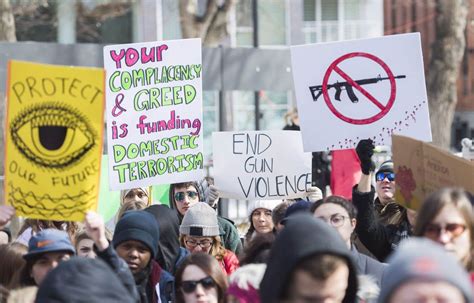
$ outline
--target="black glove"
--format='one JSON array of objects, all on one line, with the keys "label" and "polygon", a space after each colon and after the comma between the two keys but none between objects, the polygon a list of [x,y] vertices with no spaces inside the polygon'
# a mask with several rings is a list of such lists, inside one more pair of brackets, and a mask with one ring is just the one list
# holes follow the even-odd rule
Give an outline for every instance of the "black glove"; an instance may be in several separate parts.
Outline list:
[{"label": "black glove", "polygon": [[360,140],[356,148],[356,151],[358,156],[361,163],[361,169],[363,174],[368,175],[370,174],[370,172],[375,170],[375,165],[373,161],[372,160],[373,151],[375,147],[372,140],[370,139],[363,139],[365,140]]}]

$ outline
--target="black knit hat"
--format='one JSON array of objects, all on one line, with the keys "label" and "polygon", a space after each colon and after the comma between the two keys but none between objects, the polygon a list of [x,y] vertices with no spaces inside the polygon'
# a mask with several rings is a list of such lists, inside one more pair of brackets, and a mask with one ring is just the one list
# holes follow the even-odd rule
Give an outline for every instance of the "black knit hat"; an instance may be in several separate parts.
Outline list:
[{"label": "black knit hat", "polygon": [[157,255],[159,236],[159,227],[157,222],[153,215],[145,211],[138,210],[140,211],[132,211],[126,212],[122,218],[117,223],[112,242],[115,249],[120,243],[130,240],[140,241],[150,249],[153,258]]},{"label": "black knit hat", "polygon": [[382,163],[376,173],[383,172],[394,172],[394,165],[392,160],[387,160]]},{"label": "black knit hat", "polygon": [[79,257],[75,257],[70,260],[62,262],[53,270],[48,274],[39,288],[35,302],[40,303],[53,303],[66,302],[77,303],[81,302],[96,303],[125,303],[134,302],[134,299],[117,276],[107,264],[100,259],[91,259]]}]

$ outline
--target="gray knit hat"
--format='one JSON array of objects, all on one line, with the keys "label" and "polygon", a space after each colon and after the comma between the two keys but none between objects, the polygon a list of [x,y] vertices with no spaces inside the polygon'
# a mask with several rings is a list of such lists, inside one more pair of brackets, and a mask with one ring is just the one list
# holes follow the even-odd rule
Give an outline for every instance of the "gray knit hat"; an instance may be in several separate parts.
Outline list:
[{"label": "gray knit hat", "polygon": [[187,210],[185,214],[179,229],[180,234],[192,236],[203,236],[207,237],[218,236],[220,235],[219,230],[217,215],[214,209],[206,203],[196,203]]},{"label": "gray knit hat", "polygon": [[454,257],[445,251],[443,247],[430,240],[422,238],[413,238],[403,242],[397,250],[388,260],[389,265],[385,271],[378,303],[387,302],[398,287],[405,283],[410,283],[411,280],[432,281],[436,281],[447,282],[460,290],[464,297],[466,302],[471,302],[472,298],[472,288],[469,275]]}]

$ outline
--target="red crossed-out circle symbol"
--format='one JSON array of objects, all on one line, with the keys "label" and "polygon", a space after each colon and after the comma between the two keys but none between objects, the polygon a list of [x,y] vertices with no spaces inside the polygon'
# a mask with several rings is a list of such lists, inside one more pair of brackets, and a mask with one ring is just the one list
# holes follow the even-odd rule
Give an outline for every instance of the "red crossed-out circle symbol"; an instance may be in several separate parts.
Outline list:
[{"label": "red crossed-out circle symbol", "polygon": [[[325,101],[328,107],[335,116],[344,121],[353,124],[363,125],[372,123],[384,117],[390,110],[394,103],[396,96],[396,82],[393,74],[388,65],[379,58],[369,53],[357,52],[353,52],[342,56],[335,60],[328,68],[324,76],[322,86],[322,93]],[[374,61],[382,67],[386,73],[391,86],[389,99],[386,105],[384,105],[380,102],[346,73],[338,67],[338,64],[345,60],[350,59],[356,57],[363,57]],[[332,103],[328,93],[328,81],[330,76],[333,71],[340,75],[343,78],[355,89],[361,93],[371,102],[381,110],[374,116],[362,119],[357,119],[346,116],[339,112]]]}]

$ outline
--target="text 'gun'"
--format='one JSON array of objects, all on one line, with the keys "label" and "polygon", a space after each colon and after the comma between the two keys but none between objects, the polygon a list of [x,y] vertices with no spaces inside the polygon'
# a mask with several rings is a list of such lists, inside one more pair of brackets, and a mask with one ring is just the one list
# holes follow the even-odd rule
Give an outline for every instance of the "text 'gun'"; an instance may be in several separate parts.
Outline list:
[{"label": "text 'gun'", "polygon": [[[349,98],[353,103],[357,103],[359,100],[355,94],[352,85],[346,81],[344,82],[337,82],[333,84],[328,84],[327,89],[335,88],[336,92],[335,94],[335,98],[337,101],[341,101],[341,97],[342,89],[345,89]],[[358,80],[353,81],[359,85],[365,85],[378,83],[378,82],[391,79],[388,77],[381,77],[379,74],[378,77]],[[315,86],[310,86],[309,88],[313,98],[313,101],[317,101],[320,96],[321,96],[322,92],[322,85]],[[404,75],[394,76],[394,79],[403,79],[407,77]]]}]

